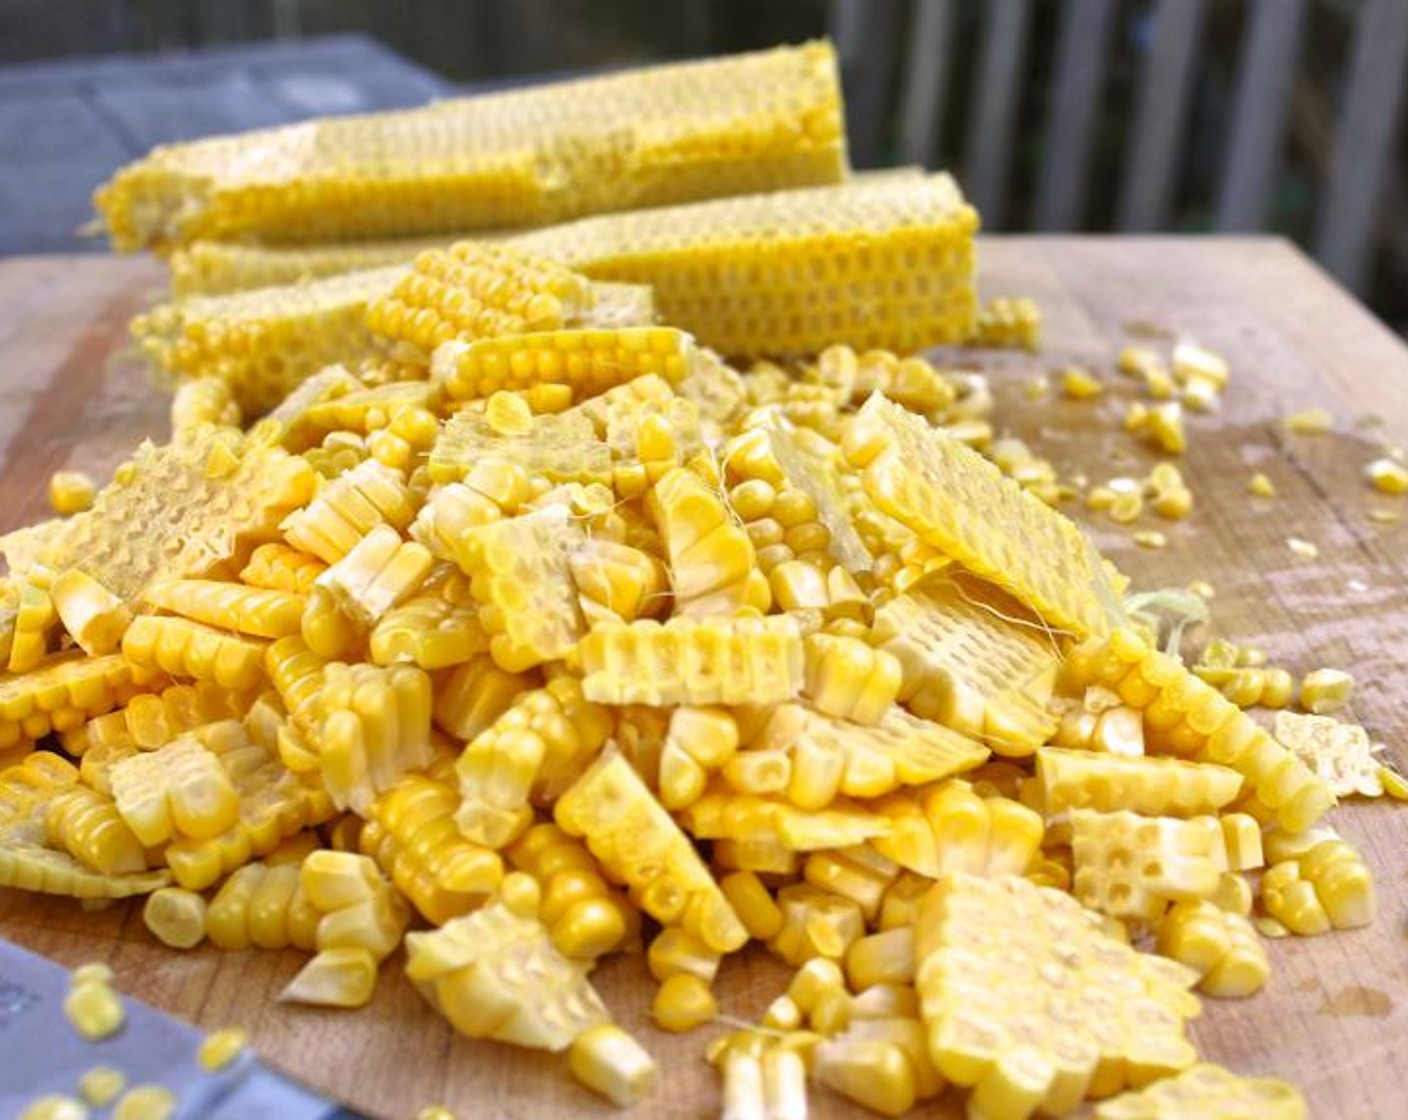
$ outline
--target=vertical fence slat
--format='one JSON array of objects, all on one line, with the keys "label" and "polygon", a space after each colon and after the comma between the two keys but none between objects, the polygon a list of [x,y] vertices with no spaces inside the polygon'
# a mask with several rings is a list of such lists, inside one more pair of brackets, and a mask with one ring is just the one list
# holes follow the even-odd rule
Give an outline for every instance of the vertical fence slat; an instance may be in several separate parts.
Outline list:
[{"label": "vertical fence slat", "polygon": [[1236,97],[1218,204],[1216,226],[1221,231],[1251,231],[1263,228],[1271,183],[1279,163],[1285,118],[1294,77],[1305,10],[1304,0],[1256,0],[1251,25],[1245,37],[1238,69],[1242,76]]},{"label": "vertical fence slat", "polygon": [[901,105],[899,150],[903,161],[933,168],[937,161],[951,70],[951,51],[953,16],[953,0],[918,0],[907,51]]},{"label": "vertical fence slat", "polygon": [[1316,253],[1321,263],[1351,289],[1361,290],[1370,264],[1374,222],[1394,143],[1403,100],[1405,73],[1408,69],[1408,4],[1403,0],[1366,0],[1359,12],[1347,85],[1337,120],[1329,182],[1316,239]]},{"label": "vertical fence slat", "polygon": [[1128,232],[1156,230],[1165,225],[1182,148],[1183,130],[1196,56],[1203,7],[1202,0],[1158,0],[1141,83],[1136,114],[1130,126],[1135,137],[1125,164],[1117,223],[1120,230]]},{"label": "vertical fence slat", "polygon": [[1015,119],[1021,91],[1021,77],[1030,20],[1030,0],[992,0],[984,6],[980,69],[965,140],[964,191],[983,216],[985,227],[1001,230],[1005,216],[1006,189],[1012,154]]},{"label": "vertical fence slat", "polygon": [[1092,135],[1098,109],[1098,97],[1104,80],[1112,21],[1111,0],[1070,0],[1063,12],[1049,111],[1043,136],[1044,150],[1035,213],[1035,228],[1042,231],[1064,231],[1078,227],[1084,212]]}]

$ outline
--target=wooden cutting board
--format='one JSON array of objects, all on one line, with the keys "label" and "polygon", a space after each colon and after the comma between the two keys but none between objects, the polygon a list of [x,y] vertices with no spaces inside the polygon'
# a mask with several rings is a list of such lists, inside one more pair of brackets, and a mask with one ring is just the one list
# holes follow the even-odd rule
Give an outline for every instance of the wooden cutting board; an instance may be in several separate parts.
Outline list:
[{"label": "wooden cutting board", "polygon": [[[1228,356],[1235,374],[1223,407],[1216,415],[1190,417],[1190,450],[1181,463],[1198,503],[1189,521],[1121,527],[1091,516],[1093,537],[1141,588],[1183,586],[1197,577],[1213,583],[1216,633],[1258,645],[1298,673],[1327,664],[1352,670],[1358,681],[1353,712],[1408,770],[1408,526],[1372,521],[1370,510],[1408,511],[1408,500],[1378,496],[1359,475],[1385,442],[1408,437],[1408,349],[1294,249],[1277,240],[997,238],[981,244],[984,294],[1034,295],[1047,317],[1043,354],[964,353],[955,361],[990,371],[998,387],[1000,425],[1022,436],[1068,476],[1144,475],[1154,460],[1118,424],[1136,386],[1113,372],[1113,356],[1126,341],[1163,344],[1186,333]],[[169,951],[147,934],[135,905],[87,913],[71,902],[0,892],[0,934],[67,964],[107,959],[122,989],[203,1026],[246,1024],[265,1059],[358,1109],[383,1117],[408,1117],[430,1101],[448,1104],[462,1117],[537,1119],[619,1115],[572,1083],[558,1058],[455,1038],[389,963],[371,1008],[338,1014],[279,1005],[273,998],[302,963],[299,953]],[[1264,992],[1246,1001],[1208,1001],[1193,1031],[1204,1055],[1244,1073],[1285,1075],[1301,1086],[1319,1120],[1408,1116],[1408,806],[1380,802],[1344,805],[1330,819],[1363,850],[1379,884],[1379,920],[1369,930],[1271,943],[1273,974]],[[0,261],[0,532],[43,516],[48,475],[68,465],[105,477],[141,437],[165,433],[166,401],[117,353],[125,344],[124,323],[162,283],[152,261],[61,256]],[[718,1114],[717,1084],[701,1053],[714,1028],[669,1037],[645,1025],[652,988],[639,958],[621,958],[594,975],[607,1003],[656,1056],[665,1074],[660,1092],[630,1115],[689,1120]],[[717,989],[726,1014],[754,1020],[782,989],[786,973],[760,953],[728,962]],[[1111,388],[1097,401],[1028,400],[1024,383],[1071,361],[1096,369]],[[1319,406],[1335,414],[1335,435],[1287,437],[1279,420],[1288,411]],[[863,1114],[817,1089],[812,1115],[827,1118]],[[1253,471],[1266,472],[1279,490],[1274,502],[1248,497],[1245,484]],[[1130,540],[1137,527],[1167,532],[1166,550],[1142,552]],[[950,1095],[922,1114],[958,1118],[962,1106]],[[1319,558],[1301,558],[1286,543],[1293,536],[1315,544]]]}]

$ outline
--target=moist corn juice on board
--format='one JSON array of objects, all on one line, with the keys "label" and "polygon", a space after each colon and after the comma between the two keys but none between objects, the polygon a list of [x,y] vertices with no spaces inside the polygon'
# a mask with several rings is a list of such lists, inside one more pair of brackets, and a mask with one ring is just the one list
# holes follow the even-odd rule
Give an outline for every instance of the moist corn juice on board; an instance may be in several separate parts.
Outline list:
[{"label": "moist corn juice on board", "polygon": [[[909,351],[973,332],[973,213],[948,177],[910,173],[584,218],[503,239],[420,245],[414,256],[371,238],[530,220],[837,179],[843,150],[830,49],[815,46],[581,84],[561,90],[181,146],[120,174],[102,200],[119,244],[244,236],[349,238],[334,251],[201,242],[174,258],[178,300],[137,327],[155,361],[183,380],[169,444],[143,446],[80,511],[0,539],[10,570],[0,598],[0,885],[88,900],[146,896],[145,923],[166,947],[308,954],[282,998],[354,1013],[396,967],[459,1034],[559,1052],[581,1084],[622,1106],[645,1100],[659,1078],[649,1039],[625,1033],[590,978],[599,960],[632,953],[654,981],[656,1025],[684,1032],[734,1013],[712,991],[727,956],[771,952],[794,976],[759,1020],[702,1042],[731,1120],[804,1120],[812,1092],[894,1116],[942,1096],[990,1120],[1069,1114],[1091,1099],[1104,1116],[1305,1112],[1294,1087],[1205,1065],[1187,1035],[1202,999],[1253,998],[1271,971],[1260,927],[1310,936],[1374,921],[1374,883],[1353,845],[1319,824],[1336,802],[1305,741],[1287,748],[1132,621],[1123,578],[1058,508],[1052,472],[990,437],[987,386]],[[368,138],[406,155],[380,183],[342,184],[349,208],[328,207],[310,138],[369,168]],[[616,136],[606,124],[673,89],[686,109]],[[271,284],[191,277],[241,259]],[[435,145],[483,135],[485,152],[460,166]],[[523,149],[560,178],[550,187],[521,177]]]}]

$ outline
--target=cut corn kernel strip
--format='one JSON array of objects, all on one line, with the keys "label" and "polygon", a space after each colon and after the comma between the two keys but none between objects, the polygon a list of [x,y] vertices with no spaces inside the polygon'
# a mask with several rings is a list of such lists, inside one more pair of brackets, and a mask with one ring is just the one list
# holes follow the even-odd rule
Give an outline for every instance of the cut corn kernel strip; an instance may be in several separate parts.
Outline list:
[{"label": "cut corn kernel strip", "polygon": [[1200,1062],[1177,1075],[1099,1103],[1094,1110],[1095,1120],[1183,1120],[1194,1116],[1208,1120],[1239,1120],[1243,1117],[1255,1117],[1259,1120],[1307,1120],[1309,1113],[1300,1092],[1285,1081],[1273,1078],[1243,1078],[1215,1065]]},{"label": "cut corn kernel strip", "polygon": [[1128,810],[1148,815],[1196,816],[1221,810],[1236,798],[1243,784],[1242,776],[1228,767],[1158,757],[1136,757],[1044,747],[1037,752],[1036,776],[1042,791],[1042,804],[1046,814],[1055,815],[1070,809],[1094,809],[1101,812]]},{"label": "cut corn kernel strip", "polygon": [[584,837],[595,856],[615,875],[626,882],[639,906],[663,924],[678,924],[696,934],[716,952],[733,952],[747,940],[748,934],[688,840],[619,753],[604,754],[554,804],[554,818],[566,832]]}]

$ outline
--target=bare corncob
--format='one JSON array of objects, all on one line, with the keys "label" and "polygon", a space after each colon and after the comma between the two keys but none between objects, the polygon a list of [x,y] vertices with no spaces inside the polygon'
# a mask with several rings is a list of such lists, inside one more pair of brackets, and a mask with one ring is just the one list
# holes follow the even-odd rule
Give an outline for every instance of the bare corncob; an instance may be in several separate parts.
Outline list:
[{"label": "bare corncob", "polygon": [[296,247],[219,241],[196,241],[175,251],[168,260],[172,294],[179,299],[199,295],[221,295],[245,290],[302,283],[343,273],[411,263],[421,252],[446,245],[453,237],[447,236],[330,243]]},{"label": "bare corncob", "polygon": [[206,297],[197,296],[160,306],[134,319],[129,329],[156,369],[176,377],[218,376],[227,382],[237,403],[245,415],[256,416],[275,406],[306,378],[329,364],[352,361],[373,350],[373,337],[365,322],[368,303],[391,292],[408,270],[404,265],[338,275],[306,283]]},{"label": "bare corncob", "polygon": [[967,337],[977,312],[973,280],[973,238],[978,218],[947,174],[926,177],[868,180],[835,186],[746,196],[635,213],[611,214],[511,237],[505,242],[537,256],[554,259],[593,278],[652,284],[660,313],[668,321],[692,332],[703,344],[727,354],[815,353],[842,337],[858,347],[884,347],[903,352]]},{"label": "bare corncob", "polygon": [[845,173],[841,107],[834,55],[828,43],[814,43],[718,60],[686,63],[441,103],[417,110],[319,121],[165,147],[122,169],[94,198],[117,248],[132,249],[206,237],[291,242],[379,237],[539,224],[615,208],[648,206],[737,192],[836,181]]}]

